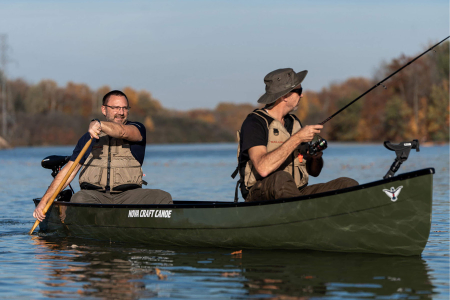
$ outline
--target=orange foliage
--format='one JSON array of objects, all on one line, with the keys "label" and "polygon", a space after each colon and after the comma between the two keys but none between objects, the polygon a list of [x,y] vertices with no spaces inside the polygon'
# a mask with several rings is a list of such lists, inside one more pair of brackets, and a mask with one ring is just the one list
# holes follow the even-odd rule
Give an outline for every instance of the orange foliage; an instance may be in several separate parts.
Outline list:
[{"label": "orange foliage", "polygon": [[215,110],[214,110],[218,124],[223,127],[233,132],[233,133],[240,129],[241,126],[247,115],[257,108],[257,107],[250,104],[243,104],[223,103],[219,103]]},{"label": "orange foliage", "polygon": [[146,116],[145,118],[144,125],[145,126],[147,131],[153,132],[155,129],[154,123],[151,117],[150,116]]},{"label": "orange foliage", "polygon": [[69,82],[64,90],[64,107],[63,111],[68,114],[76,114],[81,115],[85,117],[91,115],[92,111],[93,103],[95,103],[95,99],[92,92],[89,87],[85,84],[78,84],[71,82]]},{"label": "orange foliage", "polygon": [[203,109],[196,109],[198,110],[194,110],[188,111],[187,115],[191,118],[199,120],[207,123],[212,124],[216,122],[216,120],[213,113],[211,111]]},{"label": "orange foliage", "polygon": [[[386,89],[380,85],[327,123],[322,132],[324,138],[352,141],[382,141],[387,139],[404,140],[416,138],[422,141],[449,141],[449,41],[422,57],[385,82]],[[11,100],[7,110],[12,118],[8,119],[9,133],[8,140],[14,145],[59,144],[72,144],[86,129],[86,123],[94,116],[99,117],[102,97],[111,89],[107,85],[93,91],[85,84],[69,83],[64,87],[58,87],[54,80],[43,80],[36,84],[29,84],[20,79],[8,81],[9,96]],[[144,123],[153,141],[170,142],[179,142],[221,140],[231,140],[248,114],[258,107],[257,103],[251,104],[219,103],[214,110],[196,109],[185,112],[168,110],[146,90],[137,91],[130,86],[123,89],[130,102],[130,118]],[[403,66],[413,58],[402,55],[389,63],[382,65],[373,79],[361,78],[351,78],[339,83],[333,83],[318,92],[305,91],[296,113],[303,125],[316,124],[323,121],[384,78]],[[185,128],[195,128],[190,133]]]},{"label": "orange foliage", "polygon": [[93,113],[101,113],[101,107],[103,103],[102,102],[104,95],[106,95],[111,89],[108,85],[104,85],[98,89],[97,90],[94,96],[96,104],[93,107]]},{"label": "orange foliage", "polygon": [[138,92],[133,89],[134,88],[129,87],[125,87],[122,91],[126,94],[129,101],[129,106],[132,107],[136,107],[138,103]]}]

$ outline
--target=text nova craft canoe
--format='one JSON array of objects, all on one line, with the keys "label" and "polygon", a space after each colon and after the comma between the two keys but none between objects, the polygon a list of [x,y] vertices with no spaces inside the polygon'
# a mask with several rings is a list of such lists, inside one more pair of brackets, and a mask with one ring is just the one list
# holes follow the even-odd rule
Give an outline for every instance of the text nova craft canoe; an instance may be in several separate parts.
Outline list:
[{"label": "text nova craft canoe", "polygon": [[[78,237],[116,242],[205,247],[223,247],[237,249],[305,249],[327,251],[375,253],[397,255],[421,255],[430,234],[432,204],[433,168],[428,168],[365,184],[350,188],[325,193],[267,202],[242,203],[203,201],[174,201],[174,205],[115,205],[81,204],[59,201],[55,201],[40,226],[41,231]],[[36,206],[40,199],[34,199]]]}]

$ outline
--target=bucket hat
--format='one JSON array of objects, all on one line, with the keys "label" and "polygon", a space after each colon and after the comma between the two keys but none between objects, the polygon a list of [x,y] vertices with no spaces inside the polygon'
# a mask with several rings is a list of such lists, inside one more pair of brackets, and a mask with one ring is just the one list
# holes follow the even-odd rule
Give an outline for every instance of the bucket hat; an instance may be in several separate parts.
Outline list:
[{"label": "bucket hat", "polygon": [[306,76],[308,72],[307,70],[302,71],[296,74],[293,69],[289,68],[275,70],[269,73],[264,77],[264,81],[266,86],[266,93],[259,98],[258,103],[266,104],[270,104],[274,102],[281,97],[287,94],[291,91],[303,81]]}]

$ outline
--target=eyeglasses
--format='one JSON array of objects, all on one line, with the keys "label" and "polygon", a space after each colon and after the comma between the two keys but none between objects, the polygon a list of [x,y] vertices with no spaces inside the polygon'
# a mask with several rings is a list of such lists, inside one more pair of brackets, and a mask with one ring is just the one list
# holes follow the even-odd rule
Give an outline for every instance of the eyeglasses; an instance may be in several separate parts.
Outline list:
[{"label": "eyeglasses", "polygon": [[128,110],[132,107],[126,106],[128,107],[113,106],[105,105],[103,106],[108,107],[114,111],[121,111],[119,110],[130,111]]},{"label": "eyeglasses", "polygon": [[300,88],[292,90],[291,92],[293,93],[297,93],[300,97],[302,94],[302,90],[303,90],[301,86]]}]

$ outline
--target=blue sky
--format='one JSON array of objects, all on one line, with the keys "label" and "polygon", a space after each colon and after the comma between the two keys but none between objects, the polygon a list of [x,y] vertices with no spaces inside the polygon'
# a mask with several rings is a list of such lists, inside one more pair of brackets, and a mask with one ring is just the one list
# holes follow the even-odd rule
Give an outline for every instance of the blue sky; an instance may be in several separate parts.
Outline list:
[{"label": "blue sky", "polygon": [[434,0],[322,1],[116,1],[0,1],[0,33],[8,33],[9,56],[17,62],[8,65],[7,73],[10,78],[21,77],[33,84],[43,79],[53,79],[63,86],[69,81],[85,83],[95,89],[105,84],[118,89],[128,86],[149,91],[166,107],[183,110],[194,108],[214,108],[219,102],[254,103],[264,91],[263,76],[274,69],[290,67],[297,71],[310,70],[303,84],[304,88],[317,91],[333,82],[339,82],[354,76],[372,77],[382,62],[387,62],[403,53],[407,55],[417,55],[430,44],[441,40],[449,35],[449,1]]}]

